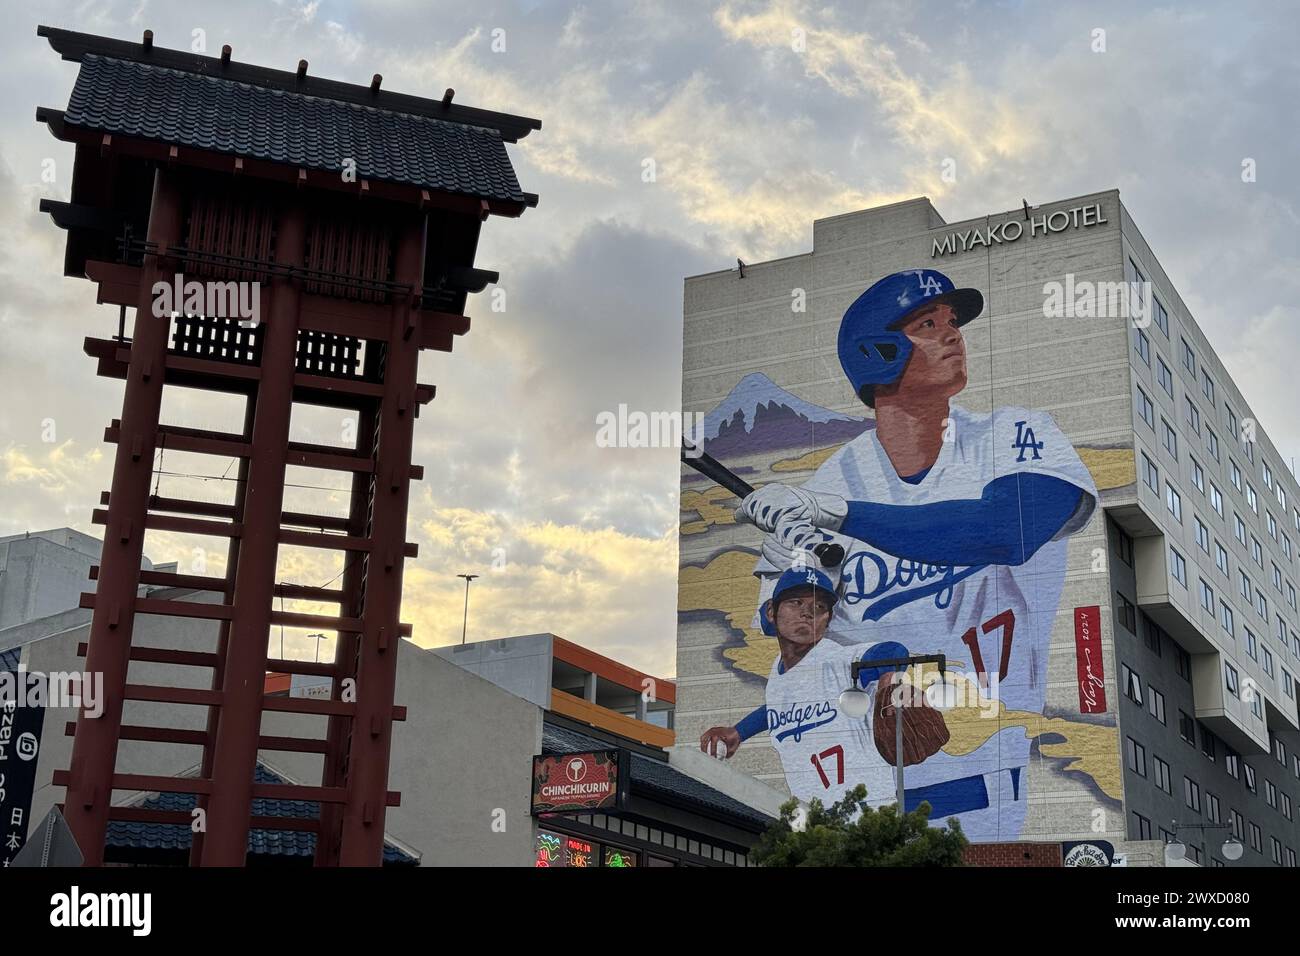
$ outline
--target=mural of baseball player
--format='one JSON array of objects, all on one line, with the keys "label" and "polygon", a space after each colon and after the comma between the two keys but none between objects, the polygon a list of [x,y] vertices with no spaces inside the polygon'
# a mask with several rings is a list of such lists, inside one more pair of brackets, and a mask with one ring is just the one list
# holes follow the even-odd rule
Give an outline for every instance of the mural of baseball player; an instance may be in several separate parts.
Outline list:
[{"label": "mural of baseball player", "polygon": [[[906,657],[905,648],[894,642],[880,642],[864,650],[862,644],[846,645],[824,639],[837,597],[831,577],[816,568],[792,567],[777,578],[763,612],[777,639],[780,652],[766,684],[766,705],[750,714],[735,727],[711,727],[701,738],[701,748],[714,756],[731,757],[744,739],[766,729],[779,755],[790,791],[803,800],[819,799],[828,806],[858,783],[866,783],[870,791],[887,791],[894,785],[892,768],[896,765],[895,720],[902,711],[905,765],[915,765],[935,753],[950,739],[942,716],[908,685],[892,687],[899,676],[893,668],[864,668],[859,675],[859,685],[873,695],[873,708],[867,723],[842,713],[838,696],[852,684],[852,663]],[[908,706],[895,706],[906,699]]]},{"label": "mural of baseball player", "polygon": [[[900,655],[945,653],[951,670],[965,673],[987,695],[1013,710],[1043,713],[1049,645],[1065,575],[1067,538],[1088,524],[1098,497],[1091,475],[1048,413],[1005,406],[982,414],[951,403],[967,382],[967,350],[961,328],[983,312],[983,295],[976,289],[957,289],[948,277],[932,269],[894,273],[874,283],[846,311],[839,330],[838,357],[855,394],[875,412],[875,427],[844,444],[802,486],[768,483],[745,498],[736,514],[767,533],[755,573],[760,579],[759,623],[770,635],[775,617],[764,610],[781,578],[813,540],[837,540],[846,550],[829,628],[836,640],[859,645],[899,644]],[[993,718],[984,744],[964,755],[930,752],[906,773],[906,810],[928,800],[936,823],[955,815],[972,840],[1014,839],[1020,835],[1026,808],[1024,777],[1033,743],[1022,727],[1002,727]],[[847,768],[846,786],[866,782],[872,804],[893,803],[892,778],[886,769]],[[769,729],[781,719],[770,703],[736,725],[740,738]],[[789,787],[803,799],[816,794],[806,773],[794,774],[781,753]],[[824,697],[819,689],[808,688],[801,706],[816,708]],[[863,748],[863,761],[884,764],[879,748]],[[831,798],[843,788],[827,782],[822,791]],[[734,753],[728,734],[720,739]]]}]

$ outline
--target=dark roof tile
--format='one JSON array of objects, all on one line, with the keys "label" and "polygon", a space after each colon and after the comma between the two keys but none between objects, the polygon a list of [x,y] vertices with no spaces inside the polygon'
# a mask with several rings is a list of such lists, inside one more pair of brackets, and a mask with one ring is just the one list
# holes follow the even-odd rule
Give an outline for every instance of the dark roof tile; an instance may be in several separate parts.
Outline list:
[{"label": "dark roof tile", "polygon": [[526,202],[499,131],[236,82],[231,80],[86,53],[65,114],[65,122],[74,126],[321,170],[341,171],[344,158],[355,160],[357,176],[490,199]]}]

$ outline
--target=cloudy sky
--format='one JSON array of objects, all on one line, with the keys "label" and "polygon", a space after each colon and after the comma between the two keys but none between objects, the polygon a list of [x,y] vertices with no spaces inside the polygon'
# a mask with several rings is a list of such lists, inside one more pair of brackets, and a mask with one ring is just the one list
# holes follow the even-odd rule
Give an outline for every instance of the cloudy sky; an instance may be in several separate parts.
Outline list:
[{"label": "cloudy sky", "polygon": [[[673,450],[601,449],[594,443],[596,414],[618,407],[671,410],[680,404],[682,277],[734,264],[809,251],[813,219],[926,194],[949,221],[1115,187],[1285,458],[1300,454],[1294,364],[1300,353],[1300,133],[1291,119],[1300,89],[1292,42],[1298,25],[1285,3],[1204,4],[956,2],[802,3],[797,0],[566,3],[518,0],[225,0],[80,0],[10,6],[0,51],[0,305],[0,534],[69,525],[98,535],[88,518],[111,474],[112,450],[100,438],[120,405],[121,383],[96,378],[80,340],[116,330],[116,309],[95,305],[90,283],[61,277],[63,234],[35,210],[40,197],[68,198],[72,151],[33,120],[36,105],[64,108],[77,71],[34,35],[38,23],[132,40],[149,27],[160,47],[233,46],[235,59],[291,70],[304,57],[314,74],[365,84],[378,71],[387,89],[433,97],[454,86],[458,102],[542,118],[545,127],[510,149],[523,187],[543,197],[522,219],[488,221],[477,262],[501,273],[506,310],[493,313],[485,295],[469,300],[473,328],[451,354],[426,354],[419,377],[439,389],[417,424],[415,460],[427,469],[413,489],[409,536],[422,550],[407,572],[404,614],[425,646],[459,642],[464,571],[482,573],[471,596],[470,640],[549,630],[659,675],[674,673],[678,464]],[[163,494],[221,498],[226,462],[175,456],[161,468],[208,479],[161,478]],[[220,573],[221,557],[212,541],[151,534],[149,556],[192,567],[195,546],[210,548],[208,573]],[[283,553],[281,579],[321,585],[340,569],[317,554]],[[205,427],[231,428],[233,408],[199,407],[179,395],[164,418]],[[330,442],[346,425],[333,413],[296,420],[295,436]],[[291,487],[293,504],[337,508],[337,492]],[[289,634],[289,653],[313,653],[301,634]],[[1257,182],[1242,183],[1241,162],[1255,159]],[[956,182],[942,179],[945,158],[956,159]]]}]

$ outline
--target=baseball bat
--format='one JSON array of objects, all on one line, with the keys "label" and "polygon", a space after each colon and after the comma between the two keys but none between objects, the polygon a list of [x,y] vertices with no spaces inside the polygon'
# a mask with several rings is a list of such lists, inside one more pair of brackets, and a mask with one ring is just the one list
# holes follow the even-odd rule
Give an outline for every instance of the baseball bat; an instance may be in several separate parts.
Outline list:
[{"label": "baseball bat", "polygon": [[[755,490],[751,485],[735,474],[701,448],[696,448],[683,436],[681,460],[686,464],[742,500]],[[815,546],[812,550],[824,567],[839,566],[844,558],[844,549],[840,544],[827,542]]]}]

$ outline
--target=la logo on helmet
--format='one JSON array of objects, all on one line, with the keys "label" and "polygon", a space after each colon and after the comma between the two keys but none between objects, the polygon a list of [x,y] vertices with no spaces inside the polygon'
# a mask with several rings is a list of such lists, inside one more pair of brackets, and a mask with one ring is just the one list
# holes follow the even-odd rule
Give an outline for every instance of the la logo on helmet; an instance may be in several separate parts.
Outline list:
[{"label": "la logo on helmet", "polygon": [[921,287],[924,297],[940,294],[942,293],[942,288],[934,275],[922,273]]}]

